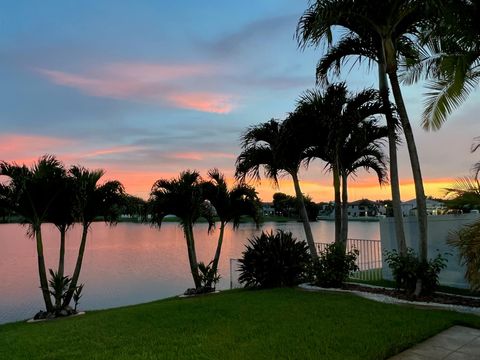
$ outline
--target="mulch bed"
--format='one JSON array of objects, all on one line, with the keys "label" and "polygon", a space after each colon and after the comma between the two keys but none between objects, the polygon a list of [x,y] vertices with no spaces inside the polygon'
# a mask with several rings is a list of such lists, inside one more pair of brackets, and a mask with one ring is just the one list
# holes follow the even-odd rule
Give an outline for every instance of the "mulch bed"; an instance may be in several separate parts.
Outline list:
[{"label": "mulch bed", "polygon": [[371,287],[363,286],[359,284],[354,284],[350,283],[344,285],[343,289],[357,291],[366,292],[385,295],[403,300],[411,301],[426,302],[430,302],[451,305],[467,306],[470,307],[480,308],[480,298],[475,298],[465,297],[458,295],[452,295],[441,293],[436,293],[430,296],[421,296],[414,298],[408,296],[401,291],[395,289]]}]

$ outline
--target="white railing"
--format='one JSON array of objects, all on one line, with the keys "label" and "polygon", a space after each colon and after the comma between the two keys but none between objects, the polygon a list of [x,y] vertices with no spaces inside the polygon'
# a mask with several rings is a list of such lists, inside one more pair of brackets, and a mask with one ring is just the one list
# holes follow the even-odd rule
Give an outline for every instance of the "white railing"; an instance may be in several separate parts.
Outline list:
[{"label": "white railing", "polygon": [[[348,239],[346,247],[347,251],[357,249],[359,253],[356,263],[359,269],[359,270],[350,276],[354,279],[365,280],[380,280],[382,277],[382,253],[380,240],[354,239]],[[317,250],[319,253],[325,250],[328,243],[316,243]]]}]

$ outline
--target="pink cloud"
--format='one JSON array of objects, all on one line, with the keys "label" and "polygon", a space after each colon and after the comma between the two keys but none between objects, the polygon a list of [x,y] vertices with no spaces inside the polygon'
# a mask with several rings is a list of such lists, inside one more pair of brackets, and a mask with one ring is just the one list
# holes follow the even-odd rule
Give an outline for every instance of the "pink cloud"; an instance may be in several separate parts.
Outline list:
[{"label": "pink cloud", "polygon": [[92,96],[131,100],[200,111],[224,114],[230,112],[234,108],[233,95],[208,90],[194,91],[190,90],[192,82],[201,82],[202,77],[211,77],[219,71],[210,65],[171,65],[136,63],[113,63],[86,74],[77,74],[47,69],[35,69],[41,74],[55,84],[73,88]]},{"label": "pink cloud", "polygon": [[66,139],[43,136],[15,134],[5,134],[0,136],[0,153],[2,157],[0,160],[9,161],[14,161],[18,163],[31,163],[38,159],[38,157],[44,154],[53,154],[59,149],[73,143],[70,139]]},{"label": "pink cloud", "polygon": [[235,155],[230,153],[214,152],[183,152],[181,153],[173,153],[169,155],[170,158],[175,159],[189,160],[200,161],[205,159],[214,158],[227,158],[231,159],[235,158]]}]

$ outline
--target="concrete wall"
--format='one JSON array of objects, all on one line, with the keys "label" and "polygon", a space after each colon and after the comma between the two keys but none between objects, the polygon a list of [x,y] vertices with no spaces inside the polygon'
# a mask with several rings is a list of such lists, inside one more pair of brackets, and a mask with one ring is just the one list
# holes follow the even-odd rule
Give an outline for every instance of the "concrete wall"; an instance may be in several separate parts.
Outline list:
[{"label": "concrete wall", "polygon": [[[448,260],[447,267],[440,273],[439,280],[442,285],[466,288],[470,287],[468,283],[464,278],[465,270],[464,266],[460,266],[458,254],[455,248],[450,247],[446,242],[449,232],[460,228],[464,225],[480,220],[480,214],[464,214],[460,215],[450,215],[428,216],[428,252],[429,258],[435,257],[439,253],[451,253],[447,257]],[[394,218],[384,218],[380,220],[380,232],[382,248],[382,253],[386,250],[392,250],[397,248],[395,237],[394,222]],[[418,231],[417,218],[414,216],[404,217],[404,224],[407,246],[413,248],[416,252],[418,249]],[[383,258],[383,277],[386,279],[393,279],[388,265]]]}]

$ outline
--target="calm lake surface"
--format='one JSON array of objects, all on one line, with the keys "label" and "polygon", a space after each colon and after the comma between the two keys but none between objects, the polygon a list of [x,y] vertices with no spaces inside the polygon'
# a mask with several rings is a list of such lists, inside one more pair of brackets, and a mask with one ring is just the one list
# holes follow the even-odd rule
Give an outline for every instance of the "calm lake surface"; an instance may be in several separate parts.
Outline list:
[{"label": "calm lake surface", "polygon": [[[86,285],[78,308],[88,310],[109,308],[146,302],[181,294],[189,287],[194,287],[189,269],[186,246],[181,228],[175,223],[165,223],[160,230],[141,224],[121,223],[112,228],[101,223],[92,224],[88,237],[80,281]],[[0,224],[0,323],[22,320],[31,317],[44,307],[39,285],[35,241],[26,236],[26,228],[16,224]],[[288,223],[265,223],[261,229],[255,228],[254,224],[241,224],[237,231],[226,230],[219,267],[221,278],[218,289],[226,289],[230,287],[229,258],[240,258],[247,239],[265,230],[280,229],[290,231],[299,239],[305,239],[301,223],[290,222]],[[213,258],[215,250],[218,232],[207,234],[207,224],[196,224],[195,229],[195,238],[198,259],[207,263]],[[59,241],[58,231],[52,225],[44,225],[43,229],[45,259],[47,268],[57,269]],[[349,222],[349,238],[379,239],[379,222]],[[81,235],[81,227],[74,227],[67,236],[66,263],[66,273],[72,275]],[[332,242],[335,224],[330,221],[319,221],[311,224],[316,242]]]}]

